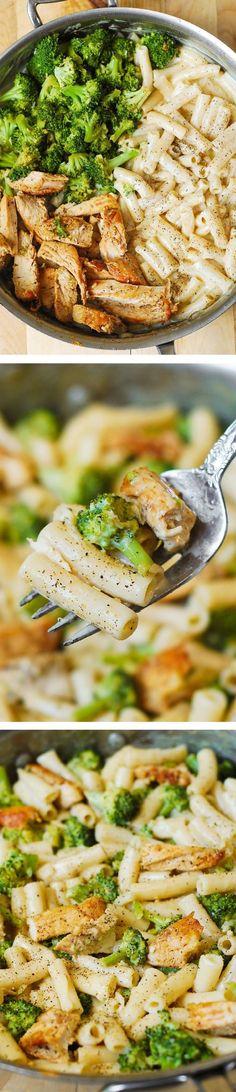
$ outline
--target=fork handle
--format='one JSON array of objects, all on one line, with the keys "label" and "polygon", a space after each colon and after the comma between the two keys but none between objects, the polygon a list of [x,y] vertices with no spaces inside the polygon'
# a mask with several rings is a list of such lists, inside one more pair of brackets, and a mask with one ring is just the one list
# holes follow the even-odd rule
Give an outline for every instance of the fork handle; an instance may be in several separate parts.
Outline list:
[{"label": "fork handle", "polygon": [[227,467],[236,456],[236,419],[216,442],[211,449],[204,462],[199,469],[204,471],[210,479],[220,481]]}]

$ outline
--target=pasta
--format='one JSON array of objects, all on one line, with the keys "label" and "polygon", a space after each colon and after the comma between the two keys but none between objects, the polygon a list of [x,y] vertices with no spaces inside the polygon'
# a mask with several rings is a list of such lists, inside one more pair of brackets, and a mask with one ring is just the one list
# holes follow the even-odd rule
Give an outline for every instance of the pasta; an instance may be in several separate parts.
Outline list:
[{"label": "pasta", "polygon": [[[93,748],[78,751],[66,762],[53,750],[40,754],[35,760],[17,768],[16,783],[11,786],[6,769],[0,768],[0,838],[7,848],[0,865],[0,902],[1,926],[0,949],[0,1058],[17,1066],[23,1064],[49,1073],[96,1074],[159,1070],[228,1053],[236,1050],[235,966],[236,962],[236,819],[228,819],[224,809],[224,786],[230,781],[232,796],[236,793],[236,767],[228,761],[225,782],[225,762],[210,749],[200,745],[199,751],[189,755],[186,746],[149,747],[126,744],[104,761]],[[39,780],[46,785],[54,772],[53,814],[46,814],[36,793]],[[61,784],[78,786],[81,803],[61,805]],[[160,790],[147,822],[143,823],[143,799],[153,795],[154,782]],[[21,804],[21,784],[29,774],[34,807]],[[39,829],[35,845],[48,847],[48,860],[43,865],[40,851],[32,853],[35,825]],[[100,789],[85,785],[85,773],[96,772]],[[205,841],[196,823],[196,815],[204,815]],[[133,778],[126,787],[118,774],[126,769]],[[214,804],[217,785],[223,792]],[[209,848],[208,831],[213,842]]]}]

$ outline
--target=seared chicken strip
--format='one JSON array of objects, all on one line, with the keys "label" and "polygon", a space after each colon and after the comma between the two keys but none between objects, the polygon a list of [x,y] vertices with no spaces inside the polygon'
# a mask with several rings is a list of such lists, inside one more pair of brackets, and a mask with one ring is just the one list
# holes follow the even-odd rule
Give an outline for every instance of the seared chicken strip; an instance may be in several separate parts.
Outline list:
[{"label": "seared chicken strip", "polygon": [[166,550],[170,553],[182,548],[188,543],[191,531],[196,521],[196,517],[194,513],[167,483],[162,480],[157,474],[145,467],[136,468],[126,476],[120,486],[119,492],[134,504],[139,522],[148,524],[163,543]]},{"label": "seared chicken strip", "polygon": [[22,221],[29,232],[39,241],[44,237],[42,233],[44,228],[49,221],[50,224],[46,202],[41,198],[36,198],[35,196],[24,194],[20,194],[16,196],[15,200],[17,211],[20,216]]},{"label": "seared chicken strip", "polygon": [[82,301],[85,305],[87,297],[87,284],[82,262],[75,247],[75,246],[62,242],[44,242],[41,246],[38,253],[38,258],[57,267],[61,267],[72,275],[79,284]]},{"label": "seared chicken strip", "polygon": [[35,941],[42,941],[49,938],[59,936],[70,931],[75,935],[85,933],[89,930],[91,924],[98,919],[104,912],[106,904],[103,899],[98,896],[92,896],[78,906],[72,905],[54,907],[39,914],[29,918],[28,924],[31,939]]},{"label": "seared chicken strip", "polygon": [[22,1037],[20,1041],[22,1048],[29,1057],[38,1058],[44,1058],[47,1060],[60,1060],[62,1063],[69,1060],[68,1049],[76,1040],[76,1035],[80,1019],[80,1010],[64,1012],[60,1009],[49,1008],[47,1012],[41,1014],[37,1020]]},{"label": "seared chicken strip", "polygon": [[127,252],[123,257],[120,257],[111,259],[107,258],[107,268],[111,278],[120,282],[138,285],[146,284],[145,278],[142,272],[137,259],[135,255]]},{"label": "seared chicken strip", "polygon": [[66,269],[60,268],[56,271],[54,291],[54,305],[55,315],[58,321],[64,323],[72,321],[73,313],[73,309],[77,299],[77,285],[75,277]]},{"label": "seared chicken strip", "polygon": [[125,227],[120,207],[118,197],[116,203],[113,207],[109,206],[105,207],[101,217],[101,222],[100,226],[101,234],[101,239],[99,248],[101,255],[105,262],[111,261],[123,256],[127,250],[127,245]]},{"label": "seared chicken strip", "polygon": [[40,297],[41,303],[43,308],[47,310],[53,310],[54,306],[55,283],[56,275],[56,269],[48,266],[39,266]]},{"label": "seared chicken strip", "polygon": [[18,248],[18,236],[17,215],[15,199],[5,194],[4,194],[1,200],[0,207],[0,230],[8,244],[12,255],[16,255]]},{"label": "seared chicken strip", "polygon": [[104,211],[107,208],[116,208],[118,201],[116,194],[101,194],[90,198],[77,204],[68,203],[60,206],[60,214],[65,214],[75,216],[95,216],[99,217]]},{"label": "seared chicken strip", "polygon": [[89,280],[94,281],[94,279],[99,280],[109,280],[109,274],[108,269],[104,262],[100,259],[90,257],[85,259],[84,264]]},{"label": "seared chicken strip", "polygon": [[188,959],[198,952],[203,930],[201,924],[194,916],[194,914],[191,914],[170,925],[157,936],[152,941],[149,945],[148,962],[155,966],[182,967],[188,962]]},{"label": "seared chicken strip", "polygon": [[191,694],[191,686],[189,680],[189,676],[191,669],[191,660],[183,646],[179,645],[156,654],[138,665],[136,680],[142,708],[149,713],[160,714],[174,703],[183,699]]},{"label": "seared chicken strip", "polygon": [[[192,1031],[201,1032],[205,1031],[212,1034],[228,1036],[235,1036],[236,1032],[236,1002],[219,998],[219,1001],[214,1000],[210,1001],[199,1000],[199,1003],[191,1003],[189,1000],[186,1009],[186,1019],[182,1020],[183,1009],[181,1007],[181,1025],[184,1021],[184,1026]],[[175,1017],[177,1021],[178,1010],[175,1008]]]},{"label": "seared chicken strip", "polygon": [[38,171],[32,171],[27,175],[11,183],[11,187],[15,192],[46,196],[51,194],[55,194],[63,190],[68,180],[67,176],[47,173]]},{"label": "seared chicken strip", "polygon": [[110,315],[106,312],[97,309],[79,305],[75,305],[73,308],[73,322],[80,324],[85,325],[99,333],[111,334],[117,331],[121,332],[124,327],[120,320]]},{"label": "seared chicken strip", "polygon": [[[108,305],[111,312],[116,314],[123,319],[133,323],[134,322],[144,325],[149,325],[167,322],[171,315],[171,307],[168,286],[160,287],[146,285],[138,286],[121,284],[113,279],[102,282],[98,280],[93,283],[90,290],[91,297]],[[115,255],[108,255],[103,253],[104,260],[107,261]]]},{"label": "seared chicken strip", "polygon": [[55,951],[62,951],[67,953],[75,958],[81,953],[92,951],[106,951],[108,946],[108,951],[114,946],[116,939],[116,933],[115,928],[117,921],[117,911],[114,905],[108,905],[105,909],[104,913],[98,917],[97,921],[90,922],[86,933],[75,933],[75,930],[71,933],[59,940],[55,947]]},{"label": "seared chicken strip", "polygon": [[11,250],[10,245],[4,237],[0,233],[0,270],[4,268],[8,262],[12,255],[12,251]]},{"label": "seared chicken strip", "polygon": [[145,842],[142,848],[141,857],[141,862],[142,868],[146,870],[151,869],[168,871],[183,872],[202,870],[206,870],[217,866],[224,857],[224,851],[211,850],[211,849],[192,846],[166,845],[156,843],[150,840]]},{"label": "seared chicken strip", "polygon": [[61,209],[59,207],[56,219],[55,217],[50,221],[50,225],[53,229],[58,231],[58,224],[60,232],[60,223],[65,233],[65,242],[70,242],[78,246],[82,249],[89,249],[92,243],[93,235],[93,224],[86,220],[85,219],[70,215],[66,215],[66,212],[61,213]]},{"label": "seared chicken strip", "polygon": [[148,766],[143,765],[136,767],[136,777],[143,780],[144,779],[148,782],[153,781],[159,784],[167,782],[174,785],[176,784],[184,787],[190,784],[191,780],[191,777],[187,769],[183,766],[177,766],[172,768],[162,765],[158,766],[152,765]]},{"label": "seared chicken strip", "polygon": [[19,253],[15,256],[13,266],[13,280],[16,297],[25,302],[30,302],[32,301],[39,302],[40,296],[40,289],[39,274],[36,251],[31,240],[31,236],[24,232],[19,232]]}]

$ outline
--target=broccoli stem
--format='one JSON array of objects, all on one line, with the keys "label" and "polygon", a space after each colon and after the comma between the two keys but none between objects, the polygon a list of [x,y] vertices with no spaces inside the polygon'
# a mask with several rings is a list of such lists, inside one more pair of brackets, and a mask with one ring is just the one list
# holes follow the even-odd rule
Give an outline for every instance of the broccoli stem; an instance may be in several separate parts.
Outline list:
[{"label": "broccoli stem", "polygon": [[131,536],[129,531],[123,531],[114,536],[113,540],[113,544],[141,574],[146,575],[149,571],[153,563],[151,558],[143,548],[137,539],[133,536]]},{"label": "broccoli stem", "polygon": [[125,151],[116,156],[109,160],[109,165],[112,169],[119,166],[126,162],[126,161],[131,160],[136,158],[138,154],[138,150],[136,149],[130,149],[129,151],[128,147]]},{"label": "broccoli stem", "polygon": [[89,721],[95,718],[100,712],[104,712],[107,707],[107,703],[103,700],[98,698],[94,698],[91,702],[83,706],[79,709],[73,714],[73,719],[77,721]]},{"label": "broccoli stem", "polygon": [[102,962],[104,966],[114,966],[118,964],[122,959],[122,951],[123,950],[119,949],[118,950],[103,958]]}]

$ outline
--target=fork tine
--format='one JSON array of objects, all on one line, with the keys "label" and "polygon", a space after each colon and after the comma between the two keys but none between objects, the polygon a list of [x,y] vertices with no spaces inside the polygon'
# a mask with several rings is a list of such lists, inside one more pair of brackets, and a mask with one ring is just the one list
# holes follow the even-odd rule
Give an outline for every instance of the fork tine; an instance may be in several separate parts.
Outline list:
[{"label": "fork tine", "polygon": [[47,602],[44,606],[39,609],[32,615],[32,620],[36,620],[52,612],[56,609],[56,604],[51,603]]},{"label": "fork tine", "polygon": [[77,615],[72,612],[70,612],[62,618],[59,618],[59,620],[51,626],[48,630],[49,633],[53,632],[65,626],[66,625],[71,623],[77,619]]},{"label": "fork tine", "polygon": [[71,638],[67,639],[63,642],[62,647],[67,647],[76,643],[98,632],[99,632],[99,628],[91,624],[90,625],[86,625],[80,628]]},{"label": "fork tine", "polygon": [[20,605],[21,607],[26,605],[32,601],[33,599],[38,597],[39,595],[38,591],[34,590],[33,590],[25,596],[20,600]]}]

